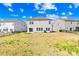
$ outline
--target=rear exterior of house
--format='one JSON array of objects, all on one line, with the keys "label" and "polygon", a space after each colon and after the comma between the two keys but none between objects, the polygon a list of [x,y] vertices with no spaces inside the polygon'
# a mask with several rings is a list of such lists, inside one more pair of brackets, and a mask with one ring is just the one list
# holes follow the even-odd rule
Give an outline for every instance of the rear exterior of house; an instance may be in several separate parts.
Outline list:
[{"label": "rear exterior of house", "polygon": [[79,20],[64,20],[65,22],[65,29],[69,31],[79,30]]},{"label": "rear exterior of house", "polygon": [[69,31],[79,30],[79,20],[56,20],[53,25],[53,30],[56,31],[62,30]]},{"label": "rear exterior of house", "polygon": [[60,30],[69,31],[79,30],[79,20],[70,20],[64,19],[66,20],[62,19],[54,20],[54,21],[50,19],[44,18],[34,18],[36,19],[31,19],[26,22],[27,24],[27,32],[42,32],[46,31],[47,32],[54,31],[59,32]]},{"label": "rear exterior of house", "polygon": [[0,20],[0,33],[15,32],[18,31],[26,31],[26,26],[25,22],[23,22],[17,19],[9,19],[7,20]]},{"label": "rear exterior of house", "polygon": [[57,31],[55,32],[59,31],[58,32],[61,30],[70,31],[78,30],[79,32],[79,20],[64,20],[58,19],[60,20],[54,20],[54,21],[50,19],[44,18],[35,18],[28,20],[26,23],[20,20],[16,19],[0,20],[0,33],[14,32],[19,32],[28,30],[26,31],[29,32],[46,32]]},{"label": "rear exterior of house", "polygon": [[27,24],[27,32],[44,32],[44,31],[48,32],[52,31],[51,19],[41,18],[33,18],[35,19],[31,19],[26,22]]}]

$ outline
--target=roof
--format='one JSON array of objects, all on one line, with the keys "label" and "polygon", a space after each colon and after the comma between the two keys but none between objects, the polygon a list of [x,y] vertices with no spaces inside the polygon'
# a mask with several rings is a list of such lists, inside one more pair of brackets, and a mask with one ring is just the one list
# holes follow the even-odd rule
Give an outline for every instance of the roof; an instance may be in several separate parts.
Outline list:
[{"label": "roof", "polygon": [[0,19],[0,23],[5,22],[15,22],[20,20],[17,19]]},{"label": "roof", "polygon": [[47,21],[52,19],[44,18],[38,17],[40,18],[32,18],[27,21]]},{"label": "roof", "polygon": [[77,22],[79,22],[79,20],[74,20],[76,19],[72,20],[74,19],[62,19],[65,21]]}]

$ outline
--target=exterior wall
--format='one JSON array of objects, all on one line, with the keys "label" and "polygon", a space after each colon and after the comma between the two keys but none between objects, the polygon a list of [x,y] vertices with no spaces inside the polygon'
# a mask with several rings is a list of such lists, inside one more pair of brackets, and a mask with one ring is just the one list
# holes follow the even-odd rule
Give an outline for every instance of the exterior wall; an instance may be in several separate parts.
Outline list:
[{"label": "exterior wall", "polygon": [[[67,21],[61,20],[57,20],[53,22],[53,31],[57,31],[62,30],[72,31],[76,29],[76,27],[79,27],[79,22],[77,20],[76,22],[72,21]],[[72,30],[69,29],[72,28]],[[71,24],[71,22],[72,22],[72,23]]]},{"label": "exterior wall", "polygon": [[25,22],[18,20],[14,21],[4,21],[0,22],[0,33],[2,33],[13,32],[20,31],[26,31],[27,27],[26,29],[26,25]]},{"label": "exterior wall", "polygon": [[53,31],[65,30],[65,22],[62,20],[57,20],[53,22]]},{"label": "exterior wall", "polygon": [[26,23],[22,21],[16,21],[14,25],[14,29],[15,33],[17,31],[26,31],[27,27],[26,29]]},{"label": "exterior wall", "polygon": [[[29,32],[29,28],[33,28],[33,32],[40,32],[44,32],[45,29],[46,31],[46,28],[50,28],[50,32],[52,29],[52,27],[50,23],[49,25],[49,21],[33,21],[34,24],[30,24],[29,25],[30,21],[27,21],[27,32]],[[43,28],[43,31],[39,31],[36,30],[36,28]],[[49,32],[48,30],[47,32]]]},{"label": "exterior wall", "polygon": [[72,31],[76,29],[76,27],[79,27],[79,23],[78,25],[79,22],[72,22],[71,24],[71,21],[67,21],[65,24],[66,26],[66,30],[70,31],[70,28],[72,28]]},{"label": "exterior wall", "polygon": [[[13,32],[14,31],[14,27],[13,24],[15,23],[10,22],[12,23],[0,23],[0,33],[3,32],[3,33],[10,32],[12,31],[10,30],[11,28]],[[4,29],[9,29],[6,31],[4,31]]]}]

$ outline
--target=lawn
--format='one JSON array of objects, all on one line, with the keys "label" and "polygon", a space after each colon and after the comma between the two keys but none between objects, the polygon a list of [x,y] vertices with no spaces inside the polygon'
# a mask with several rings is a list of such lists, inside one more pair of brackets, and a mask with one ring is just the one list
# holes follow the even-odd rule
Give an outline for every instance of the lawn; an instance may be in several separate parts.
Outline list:
[{"label": "lawn", "polygon": [[77,33],[68,33],[57,32],[53,33],[17,33],[12,35],[6,36],[1,36],[0,39],[0,56],[71,56],[71,55],[75,56],[79,55],[79,34]]}]

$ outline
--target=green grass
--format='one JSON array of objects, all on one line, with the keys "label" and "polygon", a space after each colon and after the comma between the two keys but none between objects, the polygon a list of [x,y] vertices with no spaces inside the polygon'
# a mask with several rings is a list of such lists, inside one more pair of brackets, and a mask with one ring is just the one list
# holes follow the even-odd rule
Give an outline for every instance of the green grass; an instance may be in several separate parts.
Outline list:
[{"label": "green grass", "polygon": [[73,55],[73,53],[78,54],[79,54],[79,42],[66,42],[62,43],[61,44],[59,43],[60,44],[55,44],[55,47],[61,51],[62,50],[66,51],[71,55]]}]

